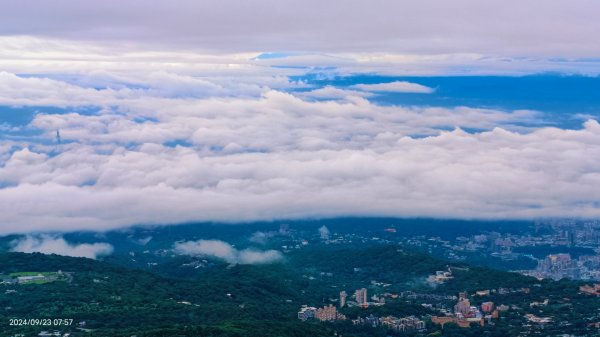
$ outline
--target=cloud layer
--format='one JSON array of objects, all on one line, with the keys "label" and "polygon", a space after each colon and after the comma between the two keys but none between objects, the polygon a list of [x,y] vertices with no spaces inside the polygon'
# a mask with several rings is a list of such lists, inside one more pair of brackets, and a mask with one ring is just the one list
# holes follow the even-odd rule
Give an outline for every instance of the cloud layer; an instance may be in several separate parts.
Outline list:
[{"label": "cloud layer", "polygon": [[[600,217],[600,167],[595,159],[600,156],[600,126],[591,119],[579,131],[540,126],[543,114],[527,110],[511,111],[462,107],[455,108],[386,106],[376,105],[362,91],[334,88],[335,97],[311,99],[311,91],[295,90],[304,83],[256,74],[230,80],[227,76],[201,77],[159,70],[145,74],[125,71],[86,75],[67,81],[57,78],[25,77],[6,72],[0,73],[0,106],[31,106],[40,110],[21,131],[37,133],[26,138],[4,137],[0,152],[0,233],[88,229],[102,230],[136,224],[161,224],[191,221],[234,221],[351,215],[421,216],[467,218],[527,218],[565,216]],[[113,83],[109,86],[88,86],[81,81]],[[56,130],[60,130],[62,144],[55,143]]]},{"label": "cloud layer", "polygon": [[495,0],[483,2],[475,0],[458,0],[450,3],[431,0],[408,2],[377,0],[367,2],[361,1],[327,2],[308,0],[302,2],[263,0],[249,2],[239,1],[204,1],[182,0],[175,4],[156,0],[118,2],[114,0],[98,2],[84,2],[73,0],[44,1],[38,0],[25,3],[14,0],[4,4],[0,17],[2,24],[0,35],[21,35],[101,42],[122,46],[134,43],[145,45],[161,45],[165,48],[183,48],[216,51],[305,51],[330,52],[403,52],[428,54],[451,53],[474,53],[527,56],[537,56],[596,57],[600,51],[596,39],[600,26],[597,19],[598,3],[590,0],[559,0],[550,2],[541,0],[511,2]]},{"label": "cloud layer", "polygon": [[63,238],[59,236],[43,235],[28,235],[12,242],[11,251],[29,253],[37,252],[45,254],[53,254],[76,257],[83,257],[95,259],[101,256],[110,255],[113,251],[113,246],[107,243],[79,244],[73,244],[69,243]]},{"label": "cloud layer", "polygon": [[[559,70],[598,73],[597,61],[526,57],[491,57],[461,49],[434,55],[401,54],[402,50],[374,52],[383,40],[373,39],[374,47],[361,46],[360,53],[333,46],[337,53],[303,52],[271,54],[247,53],[245,47],[225,49],[213,54],[175,48],[104,44],[96,39],[113,39],[100,28],[105,22],[91,20],[89,31],[68,34],[57,20],[39,22],[49,27],[45,34],[30,27],[14,27],[9,19],[2,26],[8,36],[0,37],[0,109],[10,117],[25,113],[20,107],[35,111],[20,124],[0,123],[0,233],[82,229],[101,230],[138,224],[165,224],[190,221],[235,221],[350,215],[416,216],[495,219],[567,216],[600,217],[599,175],[600,133],[597,121],[589,120],[579,131],[547,127],[544,112],[501,108],[414,106],[403,105],[402,94],[426,98],[438,94],[438,89],[407,81],[353,82],[343,86],[318,86],[307,80],[310,76],[327,78],[350,73],[388,73],[418,74],[497,71],[507,73]],[[74,5],[67,10],[80,14],[96,6],[102,16],[105,4],[87,6]],[[398,94],[397,105],[377,105],[377,97]],[[139,20],[141,38],[155,27],[143,17]],[[67,11],[66,1],[48,11]],[[22,9],[17,5],[0,14],[0,18],[13,9],[17,16]],[[135,6],[129,5],[122,12],[125,18]],[[547,5],[543,11],[557,10],[556,5]],[[17,32],[39,37],[16,37]],[[231,31],[231,41],[241,32]],[[58,129],[62,142],[55,142]],[[548,40],[565,38],[554,34]]]},{"label": "cloud layer", "polygon": [[200,240],[196,241],[176,242],[173,247],[173,251],[177,254],[184,255],[197,256],[214,257],[225,261],[232,264],[262,264],[278,262],[282,260],[283,256],[281,252],[274,250],[268,250],[264,251],[253,249],[238,250],[231,245],[223,241],[217,240]]},{"label": "cloud layer", "polygon": [[[324,52],[281,53],[276,57],[260,57],[261,53],[255,47],[249,50],[235,49],[228,51],[212,52],[173,48],[172,46],[101,43],[91,40],[69,40],[31,36],[0,35],[0,69],[15,73],[61,75],[69,79],[75,79],[88,88],[109,86],[115,89],[124,87],[127,82],[138,87],[150,82],[157,88],[156,92],[167,92],[160,86],[171,84],[178,79],[188,79],[187,83],[196,85],[184,87],[184,94],[195,93],[213,94],[222,93],[221,85],[236,86],[255,92],[263,84],[275,89],[287,84],[287,75],[302,75],[308,70],[332,69],[339,74],[353,74],[362,73],[396,75],[519,75],[546,72],[552,72],[599,75],[600,71],[600,61],[595,57],[580,58],[568,57],[564,54],[534,55],[527,53],[508,54],[504,53],[456,51],[452,49],[434,53],[424,50],[418,53],[402,50],[377,52],[367,48],[352,52]],[[147,73],[155,73],[152,80],[147,81]]]},{"label": "cloud layer", "polygon": [[[435,107],[426,98],[445,94],[443,88],[425,86],[415,79],[316,84],[309,79],[326,80],[352,74],[405,75],[515,75],[548,72],[600,75],[598,2],[587,0],[530,1],[522,2],[463,0],[449,2],[347,1],[343,3],[307,1],[179,1],[175,4],[151,0],[84,2],[72,0],[43,1],[3,3],[0,19],[0,234],[76,230],[104,230],[137,224],[166,224],[191,221],[240,221],[358,215],[497,219],[551,217],[600,217],[600,126],[592,117],[578,130],[550,127],[543,111],[485,106],[473,100],[463,106]],[[28,237],[15,245],[21,250],[74,251],[90,258],[109,250],[107,246],[71,246],[59,237]],[[266,258],[262,252],[236,250],[225,243],[207,242],[180,246],[192,250],[199,245],[224,259],[238,263]],[[418,107],[407,104],[408,96],[423,99]],[[268,237],[255,236],[259,243]]]}]

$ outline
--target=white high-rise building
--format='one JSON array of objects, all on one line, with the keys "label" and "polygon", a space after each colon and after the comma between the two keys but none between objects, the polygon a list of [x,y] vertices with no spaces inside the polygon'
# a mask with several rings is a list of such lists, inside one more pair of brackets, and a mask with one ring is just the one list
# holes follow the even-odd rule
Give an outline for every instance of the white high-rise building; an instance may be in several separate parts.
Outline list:
[{"label": "white high-rise building", "polygon": [[341,291],[340,294],[340,308],[346,306],[347,294],[345,291]]},{"label": "white high-rise building", "polygon": [[366,288],[364,288],[356,290],[354,296],[356,301],[358,305],[362,306],[366,306],[368,305],[368,301],[367,292]]}]

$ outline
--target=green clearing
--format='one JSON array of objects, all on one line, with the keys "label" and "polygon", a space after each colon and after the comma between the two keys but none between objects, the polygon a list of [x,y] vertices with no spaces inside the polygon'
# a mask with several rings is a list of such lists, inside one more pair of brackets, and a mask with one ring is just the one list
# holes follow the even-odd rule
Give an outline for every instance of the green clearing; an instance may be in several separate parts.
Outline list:
[{"label": "green clearing", "polygon": [[40,275],[47,276],[51,276],[59,274],[56,272],[29,272],[25,271],[23,272],[14,272],[9,274],[9,276],[14,278],[24,276],[36,276],[42,274]]}]

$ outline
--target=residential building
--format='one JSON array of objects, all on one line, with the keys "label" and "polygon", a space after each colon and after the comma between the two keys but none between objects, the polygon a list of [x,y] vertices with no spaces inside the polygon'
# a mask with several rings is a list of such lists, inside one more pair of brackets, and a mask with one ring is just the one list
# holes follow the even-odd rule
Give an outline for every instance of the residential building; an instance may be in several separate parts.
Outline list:
[{"label": "residential building", "polygon": [[346,305],[347,297],[347,293],[345,291],[341,291],[339,297],[339,302],[340,308],[345,307]]},{"label": "residential building", "polygon": [[368,307],[368,303],[367,290],[366,288],[362,288],[355,291],[355,295],[354,296],[356,301],[358,305],[364,307]]},{"label": "residential building", "polygon": [[397,332],[406,332],[421,331],[425,329],[425,322],[419,319],[414,316],[410,316],[402,318],[398,318],[393,316],[388,316],[379,319],[382,326],[386,327],[391,330]]},{"label": "residential building", "polygon": [[582,293],[590,295],[600,296],[600,283],[597,283],[592,286],[588,285],[584,285],[579,287],[579,289]]},{"label": "residential building", "polygon": [[315,307],[309,307],[305,305],[303,305],[297,315],[298,319],[305,321],[309,319],[315,318],[315,317],[317,310]]},{"label": "residential building", "polygon": [[481,310],[486,313],[491,313],[493,311],[494,307],[494,303],[492,302],[483,302],[481,306]]},{"label": "residential building", "polygon": [[454,306],[454,310],[456,313],[460,313],[466,316],[471,310],[471,305],[469,300],[467,299],[462,299]]},{"label": "residential building", "polygon": [[337,311],[336,307],[330,304],[330,305],[317,309],[317,310],[314,317],[319,320],[322,321],[327,321],[344,320],[347,318],[342,314],[337,312]]}]

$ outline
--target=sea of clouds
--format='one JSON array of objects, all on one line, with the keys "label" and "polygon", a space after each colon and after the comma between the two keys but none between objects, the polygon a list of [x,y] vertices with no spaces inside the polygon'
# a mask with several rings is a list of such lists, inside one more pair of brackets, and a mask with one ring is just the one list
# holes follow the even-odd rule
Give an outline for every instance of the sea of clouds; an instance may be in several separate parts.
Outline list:
[{"label": "sea of clouds", "polygon": [[[269,219],[359,215],[498,219],[550,217],[596,217],[600,216],[600,124],[590,119],[579,130],[571,130],[544,126],[544,111],[489,109],[466,106],[453,108],[429,106],[378,105],[371,98],[382,92],[428,95],[437,89],[410,82],[355,84],[349,87],[314,87],[297,77],[316,68],[272,67],[282,60],[260,60],[248,55],[128,54],[114,56],[96,49],[25,39],[21,44],[4,37],[0,62],[0,106],[36,108],[37,112],[26,125],[5,125],[0,134],[0,230],[2,234],[40,231],[105,230],[137,224],[163,224],[193,221],[245,221]],[[357,57],[352,62],[344,58],[333,72],[345,72],[344,67],[360,71],[369,63]],[[385,63],[390,70],[398,66],[397,59]],[[301,62],[291,57],[289,63]],[[304,54],[299,59],[309,62]]]}]

